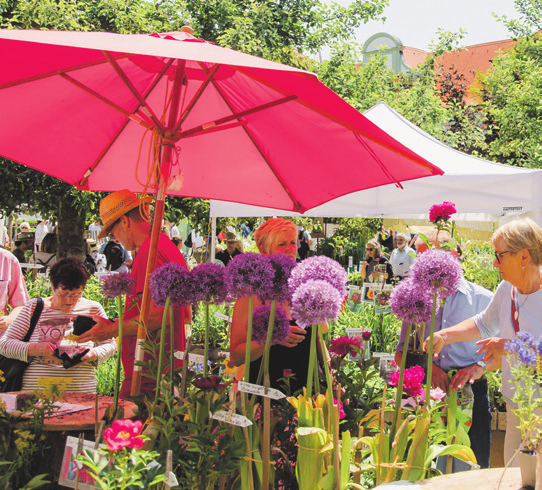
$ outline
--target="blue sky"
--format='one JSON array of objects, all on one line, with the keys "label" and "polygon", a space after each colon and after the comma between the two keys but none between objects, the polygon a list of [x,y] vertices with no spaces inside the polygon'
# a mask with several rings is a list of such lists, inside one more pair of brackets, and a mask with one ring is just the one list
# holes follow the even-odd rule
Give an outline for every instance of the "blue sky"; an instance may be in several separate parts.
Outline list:
[{"label": "blue sky", "polygon": [[[518,17],[513,0],[455,0],[451,2],[445,2],[441,0],[389,0],[389,7],[385,8],[384,13],[388,20],[384,23],[373,21],[358,28],[356,33],[358,42],[362,43],[373,34],[380,32],[386,32],[397,36],[407,46],[427,50],[431,42],[437,39],[436,33],[438,28],[456,32],[461,28],[468,32],[461,42],[464,46],[506,39],[510,37],[506,28],[492,16],[492,11],[500,16],[505,15],[512,18]],[[341,4],[346,5],[352,2],[348,0],[338,0]]]}]

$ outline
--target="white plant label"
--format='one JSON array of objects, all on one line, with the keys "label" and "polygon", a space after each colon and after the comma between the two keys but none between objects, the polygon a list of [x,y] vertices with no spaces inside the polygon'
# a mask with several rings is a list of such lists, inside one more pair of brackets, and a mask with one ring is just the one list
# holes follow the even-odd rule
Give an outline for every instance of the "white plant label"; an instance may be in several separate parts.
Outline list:
[{"label": "white plant label", "polygon": [[227,412],[228,411],[219,411],[211,414],[211,418],[217,420],[233,425],[241,427],[249,427],[253,423],[247,418],[239,414]]},{"label": "white plant label", "polygon": [[263,386],[253,384],[240,381],[238,383],[238,391],[248,393],[265,397],[277,400],[287,396],[278,390],[270,388],[266,391],[265,387]]}]

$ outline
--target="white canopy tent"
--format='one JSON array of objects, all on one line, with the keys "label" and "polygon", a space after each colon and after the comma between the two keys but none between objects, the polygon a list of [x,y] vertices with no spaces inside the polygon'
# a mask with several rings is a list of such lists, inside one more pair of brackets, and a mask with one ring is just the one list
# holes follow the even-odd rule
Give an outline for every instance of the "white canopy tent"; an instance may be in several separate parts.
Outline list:
[{"label": "white canopy tent", "polygon": [[[489,235],[497,225],[511,217],[528,215],[542,225],[542,170],[521,168],[490,162],[455,150],[438,141],[404,118],[381,101],[363,114],[394,138],[446,172],[441,176],[432,176],[403,183],[404,189],[388,185],[352,193],[333,200],[306,212],[302,216],[323,217],[361,217],[390,219],[389,227],[399,231],[405,225],[428,224],[428,210],[431,205],[445,201],[455,202],[458,212],[454,217],[458,227],[484,230]],[[300,216],[295,213],[222,201],[211,201],[210,217]],[[330,180],[334,170],[330,169]]]}]

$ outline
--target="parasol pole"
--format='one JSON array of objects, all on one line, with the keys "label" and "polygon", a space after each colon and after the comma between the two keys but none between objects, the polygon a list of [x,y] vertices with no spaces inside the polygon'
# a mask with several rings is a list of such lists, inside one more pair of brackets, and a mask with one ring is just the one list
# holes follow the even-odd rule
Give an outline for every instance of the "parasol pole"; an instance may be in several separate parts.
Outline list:
[{"label": "parasol pole", "polygon": [[[144,354],[141,344],[146,338],[151,296],[149,288],[149,279],[155,268],[157,251],[162,219],[164,214],[165,200],[171,164],[172,151],[175,144],[173,137],[175,133],[176,119],[179,109],[180,95],[184,76],[185,60],[179,60],[178,63],[173,86],[171,108],[169,114],[168,123],[165,129],[165,134],[161,139],[162,158],[160,169],[158,187],[151,233],[151,237],[142,302],[140,318],[141,322],[138,328],[135,358],[136,363],[143,360]],[[142,367],[134,364],[131,391],[132,396],[140,393],[142,373]],[[156,386],[157,391],[160,386]]]}]

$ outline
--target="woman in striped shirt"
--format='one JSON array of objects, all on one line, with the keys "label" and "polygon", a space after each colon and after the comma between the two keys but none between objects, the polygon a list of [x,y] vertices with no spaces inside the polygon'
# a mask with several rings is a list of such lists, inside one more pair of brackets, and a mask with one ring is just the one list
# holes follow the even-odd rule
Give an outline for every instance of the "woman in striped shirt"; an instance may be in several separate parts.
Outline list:
[{"label": "woman in striped shirt", "polygon": [[[95,365],[113,354],[117,348],[114,338],[96,345],[92,342],[80,344],[68,339],[73,335],[73,323],[77,316],[94,316],[107,317],[99,302],[84,299],[82,295],[88,278],[88,273],[82,261],[74,257],[58,260],[51,268],[49,276],[52,287],[52,296],[44,299],[44,307],[33,333],[28,343],[22,341],[28,331],[37,299],[32,299],[25,304],[17,317],[0,339],[0,354],[30,363],[24,374],[22,390],[33,390],[38,388],[38,379],[42,377],[59,377],[68,378],[67,391],[92,393],[96,391]],[[66,353],[71,358],[88,349],[79,363],[65,370],[58,354]]]}]

